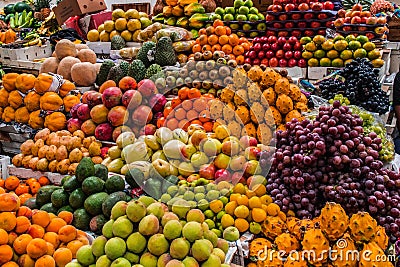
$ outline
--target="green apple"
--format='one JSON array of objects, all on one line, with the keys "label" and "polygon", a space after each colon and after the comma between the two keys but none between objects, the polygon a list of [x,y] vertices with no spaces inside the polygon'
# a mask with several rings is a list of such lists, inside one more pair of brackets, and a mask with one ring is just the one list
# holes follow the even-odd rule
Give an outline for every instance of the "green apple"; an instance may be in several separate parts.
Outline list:
[{"label": "green apple", "polygon": [[144,29],[152,24],[152,22],[149,18],[145,17],[141,17],[140,20],[142,29]]},{"label": "green apple", "polygon": [[155,170],[163,177],[170,175],[170,164],[166,161],[162,159],[156,159],[156,160],[152,162],[152,165]]},{"label": "green apple", "polygon": [[225,13],[224,9],[221,7],[217,7],[215,10],[215,14],[217,14],[221,16],[223,16]]},{"label": "green apple", "polygon": [[225,10],[225,14],[230,14],[234,15],[235,14],[235,10],[234,7],[226,7]]},{"label": "green apple", "polygon": [[248,17],[249,21],[254,22],[258,20],[258,15],[253,14],[249,14]]},{"label": "green apple", "polygon": [[261,31],[265,31],[267,27],[266,23],[258,23],[257,28],[257,30]]},{"label": "green apple", "polygon": [[258,19],[261,20],[265,20],[265,16],[261,13],[258,13],[260,14],[256,14],[258,15]]},{"label": "green apple", "polygon": [[233,21],[234,19],[234,15],[230,14],[225,14],[223,18],[224,21]]},{"label": "green apple", "polygon": [[217,14],[212,14],[214,15],[210,15],[212,16],[210,17],[212,21],[213,19],[213,21],[218,19],[221,20],[222,20],[222,16],[224,15]]},{"label": "green apple", "polygon": [[234,2],[234,6],[235,8],[239,8],[244,5],[244,1],[242,0],[235,0]]},{"label": "green apple", "polygon": [[255,14],[258,15],[259,13],[258,9],[256,7],[252,7],[249,9],[249,13],[251,14]]},{"label": "green apple", "polygon": [[240,14],[239,13],[236,17],[236,20],[239,21],[247,21],[247,19],[246,15]]},{"label": "green apple", "polygon": [[248,7],[249,8],[253,7],[253,3],[252,0],[246,0],[244,3],[244,5]]},{"label": "green apple", "polygon": [[247,15],[249,12],[249,7],[245,6],[241,6],[239,9],[239,14]]},{"label": "green apple", "polygon": [[208,163],[209,161],[209,157],[203,152],[197,152],[192,155],[191,160],[192,166],[196,168],[200,167],[200,166]]},{"label": "green apple", "polygon": [[233,30],[238,30],[240,27],[240,25],[236,23],[232,23],[232,25],[231,23],[229,27]]},{"label": "green apple", "polygon": [[243,24],[242,28],[244,31],[248,31],[252,29],[252,26],[250,24],[246,23],[244,24]]}]

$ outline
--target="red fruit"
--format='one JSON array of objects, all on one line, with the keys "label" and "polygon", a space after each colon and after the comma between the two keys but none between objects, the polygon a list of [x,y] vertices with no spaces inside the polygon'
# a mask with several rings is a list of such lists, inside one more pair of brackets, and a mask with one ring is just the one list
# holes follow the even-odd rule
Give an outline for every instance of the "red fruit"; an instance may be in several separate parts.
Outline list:
[{"label": "red fruit", "polygon": [[90,109],[88,105],[87,104],[83,104],[80,106],[79,107],[77,111],[77,115],[78,119],[82,120],[80,121],[85,121],[89,119],[90,119]]},{"label": "red fruit", "polygon": [[258,54],[258,58],[261,59],[265,58],[265,52],[264,51],[260,51]]},{"label": "red fruit", "polygon": [[200,166],[199,173],[199,174],[201,178],[209,179],[214,179],[215,174],[216,170],[215,165],[211,163],[212,164],[207,164]]},{"label": "red fruit", "polygon": [[367,24],[366,23],[367,18],[365,17],[361,17],[361,22],[359,23],[363,24]]},{"label": "red fruit", "polygon": [[127,126],[118,126],[120,127],[116,127],[113,132],[112,136],[112,140],[115,142],[120,134],[124,132],[131,132],[131,129]]},{"label": "red fruit", "polygon": [[125,107],[129,107],[130,110],[136,109],[142,102],[142,96],[139,91],[135,90],[129,90],[125,92],[122,97],[122,103]]},{"label": "red fruit", "polygon": [[263,58],[261,61],[261,65],[269,66],[269,60],[267,58]]},{"label": "red fruit", "polygon": [[293,56],[293,52],[291,51],[286,51],[284,55],[285,58],[287,59],[291,59]]},{"label": "red fruit", "polygon": [[245,60],[245,64],[250,64],[251,66],[252,63],[250,58],[246,58]]},{"label": "red fruit", "polygon": [[300,51],[296,51],[293,53],[293,57],[296,59],[300,59],[302,56],[302,52]]},{"label": "red fruit", "polygon": [[334,4],[330,1],[325,1],[327,2],[323,3],[323,9],[328,10],[334,10]]},{"label": "red fruit", "polygon": [[271,46],[271,50],[276,51],[280,50],[279,49],[279,45],[277,43],[273,43]]},{"label": "red fruit", "polygon": [[286,37],[290,34],[289,33],[288,31],[280,31],[279,33],[278,31],[278,36],[281,37]]},{"label": "red fruit", "polygon": [[262,44],[266,44],[268,41],[268,37],[266,36],[262,36],[261,38],[260,36],[260,41]]},{"label": "red fruit", "polygon": [[299,30],[293,30],[291,34],[293,37],[300,38],[301,36],[301,31]]},{"label": "red fruit", "polygon": [[143,131],[145,135],[154,135],[155,131],[156,133],[157,127],[153,124],[148,124],[143,127]]},{"label": "red fruit", "polygon": [[115,127],[120,126],[121,126],[126,123],[129,117],[129,113],[127,112],[126,107],[122,106],[115,106],[117,107],[113,107],[108,113],[107,118],[111,125]]},{"label": "red fruit", "polygon": [[296,37],[292,36],[288,39],[288,43],[292,45],[293,45],[298,42],[298,39]]},{"label": "red fruit", "polygon": [[293,50],[298,51],[302,51],[303,48],[300,42],[296,42],[293,46]]},{"label": "red fruit", "polygon": [[255,37],[253,40],[253,44],[260,43],[260,37]]},{"label": "red fruit", "polygon": [[344,25],[344,18],[339,18],[335,20],[333,24],[334,24],[335,27],[340,27]]},{"label": "red fruit", "polygon": [[107,141],[112,140],[112,136],[113,130],[114,129],[111,124],[107,123],[101,123],[103,124],[98,125],[95,130],[95,136],[97,140],[103,141]]},{"label": "red fruit", "polygon": [[141,126],[143,126],[150,122],[153,116],[153,114],[151,108],[147,106],[144,105],[140,105],[132,114],[132,119],[134,124]]},{"label": "red fruit", "polygon": [[310,9],[309,8],[308,4],[304,3],[301,3],[300,5],[299,3],[298,10],[302,11],[306,11]]},{"label": "red fruit", "polygon": [[283,27],[281,23],[279,23],[275,22],[274,24],[273,22],[273,28],[278,29],[282,28]]},{"label": "red fruit", "polygon": [[317,21],[311,23],[311,28],[320,28],[321,24],[320,22],[315,22]]},{"label": "red fruit", "polygon": [[357,16],[353,16],[355,17],[352,17],[351,22],[351,24],[361,24],[362,20],[361,22],[361,17]]},{"label": "red fruit", "polygon": [[76,118],[72,118],[67,121],[67,128],[70,133],[74,133],[76,131],[81,129],[82,121],[80,121],[80,120]]},{"label": "red fruit", "polygon": [[271,8],[273,12],[278,13],[276,12],[281,12],[282,10],[282,6],[278,5],[272,5],[272,8]]},{"label": "red fruit", "polygon": [[278,63],[278,59],[274,57],[273,59],[272,57],[269,61],[270,68],[271,67],[277,67],[279,62]]},{"label": "red fruit", "polygon": [[109,109],[115,106],[116,106],[120,105],[122,97],[122,91],[117,87],[110,87],[105,90],[102,95],[103,104]]},{"label": "red fruit", "polygon": [[279,14],[278,20],[280,21],[284,21],[288,20],[288,15],[284,14],[280,15]]},{"label": "red fruit", "polygon": [[164,107],[167,102],[167,101],[166,97],[162,94],[156,94],[150,98],[149,104],[152,108],[154,112],[159,112],[163,111]]},{"label": "red fruit", "polygon": [[270,44],[267,43],[263,44],[262,49],[262,50],[266,51],[270,50],[270,46],[271,48]]},{"label": "red fruit", "polygon": [[[105,158],[109,155],[108,154],[109,147],[102,147],[101,150],[101,157],[103,158]],[[116,140],[115,138],[114,142]]]},{"label": "red fruit", "polygon": [[102,94],[98,92],[94,91],[89,91],[86,97],[86,101],[89,107],[92,108],[97,105],[102,104]]},{"label": "red fruit", "polygon": [[262,47],[260,43],[257,43],[252,46],[254,47],[252,47],[255,52],[257,52],[261,51]]},{"label": "red fruit", "polygon": [[339,18],[344,18],[346,13],[346,10],[342,9],[340,9],[337,14]]},{"label": "red fruit", "polygon": [[288,12],[295,10],[296,6],[293,4],[287,4],[285,7],[285,11]]},{"label": "red fruit", "polygon": [[319,35],[323,35],[323,37],[326,33],[326,30],[325,29],[321,29],[317,31],[318,36]]},{"label": "red fruit", "polygon": [[268,14],[266,17],[266,21],[274,21],[275,20],[275,16]]},{"label": "red fruit", "polygon": [[231,177],[231,175],[229,171],[225,169],[219,169],[219,170],[215,172],[215,177],[216,183],[220,182],[221,181],[230,181]]},{"label": "red fruit", "polygon": [[307,63],[305,59],[302,58],[298,60],[298,65],[299,67],[304,68],[307,66]]},{"label": "red fruit", "polygon": [[312,13],[308,13],[304,14],[304,19],[306,20],[310,20],[314,18],[314,14]]},{"label": "red fruit", "polygon": [[273,44],[277,42],[277,37],[276,36],[272,36],[272,35],[268,37],[268,43]]},{"label": "red fruit", "polygon": [[304,30],[304,35],[310,37],[314,36],[314,31],[310,30],[306,30],[305,32]]},{"label": "red fruit", "polygon": [[295,24],[292,22],[286,22],[285,24],[285,28],[288,29],[294,28]]},{"label": "red fruit", "polygon": [[321,3],[319,2],[315,2],[311,4],[311,9],[314,11],[322,11],[322,10],[324,7],[325,6]]},{"label": "red fruit", "polygon": [[287,67],[287,63],[288,63],[286,59],[280,59],[279,62],[279,67]]},{"label": "red fruit", "polygon": [[286,42],[286,38],[282,37],[279,37],[277,41],[280,46],[283,46]]},{"label": "red fruit", "polygon": [[138,90],[142,95],[144,97],[149,97],[156,93],[157,90],[155,85],[153,81],[149,79],[145,79],[141,81],[140,81],[138,85]]},{"label": "red fruit", "polygon": [[274,55],[273,51],[267,51],[265,54],[266,58],[269,59],[273,58],[274,56]]},{"label": "red fruit", "polygon": [[324,20],[324,19],[328,18],[328,15],[324,13],[319,13],[321,14],[318,14],[317,18],[320,20]]},{"label": "red fruit", "polygon": [[81,103],[79,103],[75,105],[71,108],[70,113],[73,119],[74,118],[78,118],[77,113],[78,108],[83,104]]},{"label": "red fruit", "polygon": [[256,65],[260,65],[261,61],[259,58],[257,58],[253,60],[253,64]]},{"label": "red fruit", "polygon": [[274,31],[269,30],[266,32],[266,36],[271,36],[269,37],[273,36],[276,36],[276,32]]},{"label": "red fruit", "polygon": [[301,14],[299,13],[295,13],[291,15],[291,19],[293,20],[297,20],[301,19]]},{"label": "red fruit", "polygon": [[250,51],[249,54],[249,58],[251,59],[255,59],[257,56],[257,52],[253,51]]},{"label": "red fruit", "polygon": [[327,28],[333,28],[333,21],[327,21],[325,25]]},{"label": "red fruit", "polygon": [[293,67],[297,66],[297,60],[293,58],[289,59],[288,63],[288,67]]},{"label": "red fruit", "polygon": [[307,27],[307,23],[305,22],[299,22],[298,25],[299,28],[306,28]]},{"label": "red fruit", "polygon": [[347,24],[349,24],[351,21],[351,17],[345,17],[344,19],[344,23]]},{"label": "red fruit", "polygon": [[285,43],[283,46],[283,50],[285,51],[289,51],[292,50],[292,46],[288,43]]},{"label": "red fruit", "polygon": [[362,6],[361,4],[357,4],[353,6],[352,11],[360,11],[361,12],[363,7]]}]

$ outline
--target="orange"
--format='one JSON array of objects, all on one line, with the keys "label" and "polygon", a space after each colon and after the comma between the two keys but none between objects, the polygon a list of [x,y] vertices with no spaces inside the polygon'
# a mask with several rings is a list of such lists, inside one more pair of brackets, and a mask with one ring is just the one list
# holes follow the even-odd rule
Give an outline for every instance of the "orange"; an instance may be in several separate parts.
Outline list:
[{"label": "orange", "polygon": [[190,121],[191,121],[198,118],[198,113],[194,110],[189,110],[186,114],[186,118]]},{"label": "orange", "polygon": [[8,176],[10,177],[6,178],[5,183],[5,188],[8,190],[12,191],[16,189],[20,183],[20,180],[15,176]]},{"label": "orange", "polygon": [[241,43],[243,44],[239,44],[244,48],[244,52],[245,50],[246,52],[250,50],[250,44],[248,43]]},{"label": "orange", "polygon": [[220,36],[228,34],[227,33],[226,28],[223,26],[217,26],[215,29],[215,31],[216,35]]},{"label": "orange", "polygon": [[207,35],[200,35],[198,39],[200,43],[200,45],[206,45],[208,43],[208,39]]},{"label": "orange", "polygon": [[255,222],[259,222],[259,223],[264,221],[266,218],[266,213],[263,209],[259,208],[254,208],[253,210],[252,208],[251,214],[252,218]]},{"label": "orange", "polygon": [[212,26],[208,26],[206,29],[206,35],[211,36],[213,33],[214,35],[215,30],[216,29]]},{"label": "orange", "polygon": [[242,218],[239,218],[235,220],[235,227],[240,231],[238,232],[243,232],[247,231],[249,227],[249,223],[247,222],[248,221]]},{"label": "orange", "polygon": [[175,118],[179,121],[185,118],[186,118],[186,112],[183,108],[179,108],[175,110]]},{"label": "orange", "polygon": [[182,100],[184,100],[188,98],[188,93],[189,89],[188,87],[185,87],[181,88],[178,92],[178,97]]},{"label": "orange", "polygon": [[245,59],[243,55],[240,55],[236,57],[236,61],[238,65],[243,65],[245,61]]},{"label": "orange", "polygon": [[240,55],[244,54],[244,50],[243,46],[240,45],[236,45],[233,49],[233,54],[236,55]]},{"label": "orange", "polygon": [[247,206],[244,205],[240,205],[235,209],[234,214],[237,218],[247,218],[249,216],[250,212]]},{"label": "orange", "polygon": [[176,130],[174,129],[178,128],[178,123],[179,123],[177,119],[173,118],[172,118],[168,119],[168,120],[166,124],[166,127],[170,129],[171,130]]},{"label": "orange", "polygon": [[188,98],[191,99],[195,98],[199,98],[201,97],[201,93],[199,89],[195,88],[191,88],[190,90],[189,88],[188,94]]},{"label": "orange", "polygon": [[220,212],[223,208],[223,202],[220,200],[214,200],[210,202],[209,207],[214,213],[216,213]]},{"label": "orange", "polygon": [[160,128],[165,126],[166,118],[164,117],[162,117],[158,119],[157,122],[157,128]]},{"label": "orange", "polygon": [[233,216],[234,214],[235,209],[237,208],[237,204],[236,201],[231,201],[227,203],[225,207],[225,212],[228,214]]},{"label": "orange", "polygon": [[206,44],[202,46],[202,52],[209,51],[211,51],[211,46],[208,44]]},{"label": "orange", "polygon": [[200,44],[196,44],[192,47],[192,51],[193,53],[200,52],[201,52],[201,48],[202,48]]},{"label": "orange", "polygon": [[208,121],[208,122],[203,123],[203,126],[206,132],[212,132],[213,126],[213,122]]},{"label": "orange", "polygon": [[218,19],[213,22],[213,27],[224,26],[224,22],[222,20]]},{"label": "orange", "polygon": [[205,28],[203,28],[199,30],[198,33],[200,35],[206,35],[207,33]]},{"label": "orange", "polygon": [[248,43],[249,43],[248,39],[244,37],[240,37],[239,40],[239,44]]},{"label": "orange", "polygon": [[50,180],[46,177],[45,176],[41,176],[38,180],[38,182],[39,182],[41,186],[49,185],[50,184]]},{"label": "orange", "polygon": [[220,44],[216,44],[212,46],[211,50],[214,54],[215,51],[221,51],[221,45]]},{"label": "orange", "polygon": [[229,43],[229,37],[226,35],[221,35],[219,38],[219,44],[222,46]]},{"label": "orange", "polygon": [[8,236],[7,232],[3,229],[0,228],[0,245],[3,245],[8,243]]},{"label": "orange", "polygon": [[169,117],[168,116],[171,112],[173,110],[172,107],[165,107],[163,112],[163,116],[165,117]]},{"label": "orange", "polygon": [[217,35],[213,34],[209,36],[208,39],[208,44],[212,46],[216,44],[217,44],[219,39]]},{"label": "orange", "polygon": [[239,38],[236,34],[233,34],[229,35],[229,43],[231,46],[235,46],[239,44]]},{"label": "orange", "polygon": [[222,50],[226,55],[230,55],[232,52],[232,47],[228,44],[226,44],[222,46]]},{"label": "orange", "polygon": [[192,109],[193,105],[192,100],[184,100],[182,103],[182,108],[186,111],[188,111]]}]

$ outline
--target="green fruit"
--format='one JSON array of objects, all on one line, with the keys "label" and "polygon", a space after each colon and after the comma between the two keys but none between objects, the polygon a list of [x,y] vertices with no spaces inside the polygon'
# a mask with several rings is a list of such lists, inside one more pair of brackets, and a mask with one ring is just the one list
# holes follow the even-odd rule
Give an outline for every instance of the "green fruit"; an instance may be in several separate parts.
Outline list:
[{"label": "green fruit", "polygon": [[314,42],[310,42],[308,43],[304,46],[305,50],[312,52],[316,51],[317,49],[316,43]]},{"label": "green fruit", "polygon": [[109,259],[114,260],[118,258],[123,256],[126,252],[126,245],[125,241],[121,238],[117,237],[112,237],[114,238],[109,239],[105,245],[105,253]]},{"label": "green fruit", "polygon": [[333,49],[334,45],[334,43],[330,40],[326,40],[321,46],[323,50],[328,51]]},{"label": "green fruit", "polygon": [[145,249],[147,245],[147,242],[145,237],[139,233],[138,232],[134,232],[136,233],[133,233],[127,238],[126,243],[127,249],[132,252],[136,254],[138,254],[142,253]]},{"label": "green fruit", "polygon": [[333,68],[334,67],[343,67],[344,63],[342,59],[338,58],[337,58],[333,60],[331,64]]},{"label": "green fruit", "polygon": [[351,41],[348,43],[348,47],[350,50],[354,50],[353,51],[358,49],[361,48],[361,43],[358,41]]},{"label": "green fruit", "polygon": [[335,50],[339,51],[343,51],[344,50],[348,47],[348,43],[344,40],[339,40],[335,42],[334,46]]},{"label": "green fruit", "polygon": [[358,41],[363,45],[368,42],[369,42],[369,38],[363,35],[358,35],[360,36],[357,36],[356,40]]},{"label": "green fruit", "polygon": [[92,247],[89,245],[85,245],[81,247],[77,250],[76,257],[79,263],[86,266],[90,265],[96,262],[95,258],[92,252]]},{"label": "green fruit", "polygon": [[319,50],[315,51],[313,55],[314,55],[315,58],[320,59],[324,57],[325,57],[326,54],[324,50]]},{"label": "green fruit", "polygon": [[325,41],[326,40],[324,36],[320,35],[316,35],[313,39],[313,42],[317,44],[318,45],[320,45],[324,43]]},{"label": "green fruit", "polygon": [[163,233],[166,238],[170,240],[173,240],[180,237],[181,236],[182,228],[183,228],[180,222],[176,220],[171,220],[166,223],[163,229]]},{"label": "green fruit", "polygon": [[312,38],[310,37],[303,37],[300,39],[300,43],[303,45],[307,44],[308,43],[312,42]]},{"label": "green fruit", "polygon": [[168,241],[163,234],[156,234],[152,236],[151,236],[148,241],[147,247],[150,253],[151,253],[156,256],[159,256],[163,254],[168,251],[169,247],[169,243]]},{"label": "green fruit", "polygon": [[340,53],[340,58],[343,60],[347,60],[352,58],[353,56],[353,52],[350,50],[345,50]]},{"label": "green fruit", "polygon": [[126,238],[133,232],[133,225],[131,221],[126,217],[128,216],[122,216],[120,217],[114,221],[113,228],[113,235],[117,237]]},{"label": "green fruit", "polygon": [[99,257],[103,255],[104,255],[105,251],[104,252],[105,245],[107,241],[107,238],[103,236],[99,236],[93,241],[92,246],[92,252],[94,256]]},{"label": "green fruit", "polygon": [[374,43],[370,42],[366,42],[363,46],[363,48],[367,51],[373,51],[376,47],[376,45]]},{"label": "green fruit", "polygon": [[314,58],[312,58],[307,61],[309,62],[307,62],[309,67],[316,67],[320,64],[319,63],[318,59]]},{"label": "green fruit", "polygon": [[326,56],[330,59],[334,59],[339,57],[339,55],[338,51],[334,50],[331,50],[327,52]]},{"label": "green fruit", "polygon": [[352,41],[356,41],[356,37],[354,35],[350,34],[351,35],[346,36],[345,40],[349,43]]},{"label": "green fruit", "polygon": [[313,53],[309,51],[305,51],[302,53],[302,57],[305,59],[309,59],[313,57]]},{"label": "green fruit", "polygon": [[358,49],[354,52],[353,56],[354,54],[354,58],[365,58],[367,55],[367,51],[365,49],[361,48],[359,49]]}]

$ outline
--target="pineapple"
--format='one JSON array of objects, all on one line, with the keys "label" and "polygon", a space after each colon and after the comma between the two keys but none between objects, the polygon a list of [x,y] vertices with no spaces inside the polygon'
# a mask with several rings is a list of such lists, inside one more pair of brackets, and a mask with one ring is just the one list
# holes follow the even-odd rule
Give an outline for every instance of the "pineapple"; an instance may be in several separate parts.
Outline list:
[{"label": "pineapple", "polygon": [[293,102],[291,98],[285,94],[280,94],[282,95],[279,95],[276,102],[276,106],[280,113],[285,114],[289,113],[292,109],[293,111]]},{"label": "pineapple", "polygon": [[346,213],[340,204],[332,203],[334,202],[328,202],[325,206],[321,211],[320,219],[321,223],[321,230],[325,233],[329,240],[333,241],[338,239],[344,234],[348,227],[349,219]]},{"label": "pineapple", "polygon": [[359,212],[356,214],[352,215],[349,225],[351,233],[352,236],[355,241],[360,242],[368,242],[374,238],[376,233],[377,228],[377,224],[376,220],[371,217],[368,212]]},{"label": "pineapple", "polygon": [[279,78],[275,83],[274,89],[277,94],[284,94],[289,95],[290,91],[290,84],[287,78]]},{"label": "pineapple", "polygon": [[286,231],[286,225],[284,221],[278,217],[272,216],[267,216],[262,226],[262,231],[263,233],[267,238],[274,239],[278,236],[282,234],[285,229]]},{"label": "pineapple", "polygon": [[374,239],[373,241],[377,243],[377,244],[382,250],[386,250],[386,249],[388,245],[388,236],[386,235],[385,228],[381,226],[377,226],[376,230],[376,234]]},{"label": "pineapple", "polygon": [[292,251],[300,249],[299,248],[299,243],[297,239],[295,237],[288,233],[284,233],[280,235],[275,239],[275,244],[279,252],[280,251],[285,251],[287,256]]},{"label": "pineapple", "polygon": [[321,266],[328,261],[328,252],[330,248],[328,239],[324,235],[321,229],[310,229],[305,232],[302,243],[303,249],[310,252],[314,252],[314,255],[311,253],[307,260],[311,264],[317,266]]},{"label": "pineapple", "polygon": [[357,250],[357,249],[353,241],[348,233],[345,233],[342,238],[337,241],[334,245],[332,249],[338,252],[335,253],[334,261],[333,259],[332,264],[335,267],[357,267],[357,261],[358,260],[350,258],[353,256],[352,252]]}]

